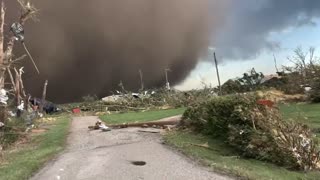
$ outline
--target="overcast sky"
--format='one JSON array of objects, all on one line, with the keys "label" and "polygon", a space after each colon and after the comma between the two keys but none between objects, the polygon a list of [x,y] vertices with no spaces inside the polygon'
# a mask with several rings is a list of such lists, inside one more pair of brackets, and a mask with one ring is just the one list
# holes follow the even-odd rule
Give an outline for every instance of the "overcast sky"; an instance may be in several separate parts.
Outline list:
[{"label": "overcast sky", "polygon": [[[273,58],[273,53],[277,57],[279,66],[282,64],[288,64],[287,57],[292,55],[293,50],[299,46],[306,50],[311,46],[315,47],[320,53],[320,22],[319,18],[320,14],[320,0],[243,0],[239,1],[235,0],[230,0],[232,5],[224,14],[226,17],[218,32],[212,33],[211,46],[215,47],[220,63],[221,78],[223,82],[231,78],[239,77],[245,72],[254,67],[260,72],[267,74],[275,73]],[[201,88],[201,81],[209,85],[217,85],[217,79],[211,56],[201,58],[203,59],[185,81],[176,87],[181,90]],[[219,2],[221,0],[211,0],[212,4]]]}]

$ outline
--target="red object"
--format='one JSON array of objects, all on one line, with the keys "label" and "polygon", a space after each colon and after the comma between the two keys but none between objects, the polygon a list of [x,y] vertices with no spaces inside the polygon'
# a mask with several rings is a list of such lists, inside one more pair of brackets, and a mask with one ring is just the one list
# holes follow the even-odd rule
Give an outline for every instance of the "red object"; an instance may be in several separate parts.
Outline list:
[{"label": "red object", "polygon": [[274,102],[273,102],[269,100],[258,100],[257,103],[261,105],[264,105],[269,107],[273,107],[274,106]]},{"label": "red object", "polygon": [[76,108],[71,111],[75,114],[81,113],[80,112],[82,111],[78,108]]}]

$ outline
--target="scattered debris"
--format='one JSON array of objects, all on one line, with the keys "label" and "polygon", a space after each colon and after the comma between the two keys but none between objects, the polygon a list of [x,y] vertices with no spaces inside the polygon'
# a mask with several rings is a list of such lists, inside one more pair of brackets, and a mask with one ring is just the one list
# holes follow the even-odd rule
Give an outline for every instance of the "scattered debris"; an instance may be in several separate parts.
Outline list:
[{"label": "scattered debris", "polygon": [[4,123],[0,122],[0,128],[4,127],[6,125]]},{"label": "scattered debris", "polygon": [[19,106],[17,106],[17,108],[18,110],[23,111],[25,106],[23,100]]},{"label": "scattered debris", "polygon": [[76,108],[71,111],[75,114],[77,114],[81,113],[81,112],[80,108]]},{"label": "scattered debris", "polygon": [[101,124],[100,126],[99,124],[99,128],[103,131],[111,131],[111,128],[107,127],[105,124]]},{"label": "scattered debris", "polygon": [[299,94],[291,95],[285,94],[284,92],[277,90],[270,90],[266,91],[257,91],[259,97],[263,97],[265,99],[270,100],[276,103],[281,102],[301,102],[306,100],[307,98],[307,96],[303,94]]},{"label": "scattered debris", "polygon": [[0,103],[5,104],[3,105],[7,105],[7,103],[8,99],[9,99],[7,95],[7,91],[5,89],[1,89],[0,92]]},{"label": "scattered debris", "polygon": [[99,130],[99,129],[103,131],[111,131],[111,128],[110,128],[103,123],[102,122],[101,120],[100,120],[96,122],[94,126],[89,126],[88,128],[91,130]]},{"label": "scattered debris", "polygon": [[140,123],[125,123],[121,124],[111,125],[111,127],[117,128],[121,128],[136,127],[140,127],[144,128],[153,127],[158,128],[165,129],[165,126],[170,125],[176,125],[180,122],[170,121],[158,121],[160,122],[155,121],[154,122]]},{"label": "scattered debris", "polygon": [[121,124],[111,125],[111,127],[118,128],[138,127],[147,128],[151,127],[156,128],[166,129],[170,129],[177,125],[181,122],[181,116],[174,116],[172,117],[166,118],[156,121],[147,122],[143,123],[125,123]]},{"label": "scattered debris", "polygon": [[111,95],[113,96],[108,96],[104,98],[102,98],[102,101],[107,102],[114,102],[112,103],[116,102],[120,99],[121,99],[122,96],[120,95]]},{"label": "scattered debris", "polygon": [[258,104],[267,106],[271,108],[274,106],[274,102],[273,102],[269,100],[258,100],[257,103]]},{"label": "scattered debris", "polygon": [[12,24],[10,28],[10,30],[14,35],[16,41],[24,41],[24,30],[23,25],[17,22],[16,22]]}]

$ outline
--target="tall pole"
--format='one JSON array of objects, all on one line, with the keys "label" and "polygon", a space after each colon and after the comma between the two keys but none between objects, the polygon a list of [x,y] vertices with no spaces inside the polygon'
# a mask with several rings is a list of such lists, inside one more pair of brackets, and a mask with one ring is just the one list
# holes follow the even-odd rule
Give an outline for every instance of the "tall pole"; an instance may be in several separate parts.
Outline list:
[{"label": "tall pole", "polygon": [[219,90],[219,95],[222,95],[221,83],[220,78],[218,66],[216,55],[215,51],[214,53],[214,58],[216,70],[218,80]]},{"label": "tall pole", "polygon": [[168,69],[165,69],[166,85],[166,87],[169,91],[170,87],[170,86],[168,78],[168,71],[170,71],[170,69],[166,68]]},{"label": "tall pole", "polygon": [[40,105],[40,112],[43,112],[43,110],[45,102],[47,90],[48,80],[46,80],[44,86],[42,97],[42,99]]},{"label": "tall pole", "polygon": [[139,72],[140,78],[141,87],[141,91],[144,89],[143,76],[142,70],[140,68]]}]

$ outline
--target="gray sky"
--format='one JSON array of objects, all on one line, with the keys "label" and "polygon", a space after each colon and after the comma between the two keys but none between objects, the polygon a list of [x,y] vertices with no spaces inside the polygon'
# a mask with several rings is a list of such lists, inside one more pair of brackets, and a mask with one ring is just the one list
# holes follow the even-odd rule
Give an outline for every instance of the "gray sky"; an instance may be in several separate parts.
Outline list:
[{"label": "gray sky", "polygon": [[[301,46],[306,50],[311,46],[314,46],[320,50],[320,30],[319,26],[320,4],[320,0],[229,0],[228,8],[224,12],[225,18],[220,27],[211,34],[211,46],[214,46],[219,57],[222,81],[242,75],[242,73],[254,67],[259,71],[266,73],[275,73],[273,61],[273,53],[278,57],[279,64],[288,64],[286,58],[292,54],[294,48]],[[180,89],[186,89],[199,88],[203,85],[199,81],[203,81],[208,84],[217,85],[217,78],[213,66],[209,63],[205,63],[205,61],[212,61],[211,57],[203,57],[204,62],[200,63],[184,82],[176,86]],[[212,5],[221,0],[211,0]]]}]

